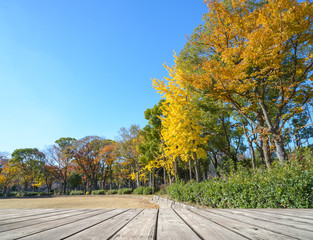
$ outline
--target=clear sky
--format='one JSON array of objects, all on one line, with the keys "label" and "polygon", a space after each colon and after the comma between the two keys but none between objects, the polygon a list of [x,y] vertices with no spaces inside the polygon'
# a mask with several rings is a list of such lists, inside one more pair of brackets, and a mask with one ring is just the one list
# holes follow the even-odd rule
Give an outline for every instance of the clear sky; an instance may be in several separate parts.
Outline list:
[{"label": "clear sky", "polygon": [[138,0],[109,1],[105,0],[49,0],[45,1],[35,0],[0,1],[0,81],[1,85],[0,124],[0,151],[11,152],[18,148],[35,147],[43,149],[61,137],[70,137],[81,138],[90,134],[115,139],[121,127],[128,127],[132,124],[138,124],[143,128],[147,123],[144,117],[144,111],[158,102],[160,97],[152,87],[152,78],[163,78],[167,74],[162,65],[164,63],[173,64],[173,51],[179,52],[186,42],[186,35],[191,34],[194,28],[202,22],[201,18],[207,9],[201,0],[160,0],[156,1]]}]

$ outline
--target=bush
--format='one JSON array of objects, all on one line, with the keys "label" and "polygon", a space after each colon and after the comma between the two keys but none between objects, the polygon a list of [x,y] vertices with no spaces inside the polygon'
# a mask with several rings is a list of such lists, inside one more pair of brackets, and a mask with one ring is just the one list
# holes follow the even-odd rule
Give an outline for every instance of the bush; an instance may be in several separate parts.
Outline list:
[{"label": "bush", "polygon": [[135,189],[134,189],[133,193],[136,194],[141,194],[142,196],[144,188],[145,187],[139,187]]},{"label": "bush", "polygon": [[26,192],[22,191],[18,191],[20,192],[17,192],[15,196],[18,197],[22,197],[26,196]]},{"label": "bush", "polygon": [[128,188],[124,188],[120,189],[116,192],[121,195],[126,194],[131,194],[132,193],[132,189]]},{"label": "bush", "polygon": [[160,187],[160,188],[157,194],[160,195],[166,195],[167,193],[167,189],[168,185],[166,184],[162,184]]},{"label": "bush", "polygon": [[301,163],[295,161],[289,162],[283,165],[278,164],[274,164],[271,171],[254,170],[249,170],[239,167],[238,171],[232,172],[228,175],[227,180],[219,179],[215,179],[199,183],[195,182],[190,182],[186,183],[180,182],[170,185],[167,189],[169,196],[176,200],[181,201],[199,204],[211,207],[220,208],[313,208],[313,173],[312,168],[303,169]]},{"label": "bush", "polygon": [[93,190],[91,194],[94,195],[105,195],[106,193],[106,191],[104,190]]},{"label": "bush", "polygon": [[38,196],[38,192],[27,192],[26,191],[25,196],[29,197],[27,196]]},{"label": "bush", "polygon": [[6,194],[8,198],[9,197],[14,197],[18,194],[17,193],[16,191],[11,191],[13,192],[10,192]]},{"label": "bush", "polygon": [[70,191],[70,195],[84,195],[84,192],[82,191],[76,190],[72,190],[74,191]]},{"label": "bush", "polygon": [[105,193],[108,195],[117,194],[117,190],[110,190]]},{"label": "bush", "polygon": [[40,192],[39,191],[38,196],[50,196],[54,193],[43,192]]},{"label": "bush", "polygon": [[18,197],[27,197],[32,196],[36,196],[39,194],[37,192],[33,192],[19,191],[20,192],[16,192],[15,196]]},{"label": "bush", "polygon": [[143,190],[143,194],[146,195],[151,195],[152,193],[152,188],[150,187],[145,187]]},{"label": "bush", "polygon": [[132,189],[130,188],[124,188],[122,194],[131,194],[132,193]]}]

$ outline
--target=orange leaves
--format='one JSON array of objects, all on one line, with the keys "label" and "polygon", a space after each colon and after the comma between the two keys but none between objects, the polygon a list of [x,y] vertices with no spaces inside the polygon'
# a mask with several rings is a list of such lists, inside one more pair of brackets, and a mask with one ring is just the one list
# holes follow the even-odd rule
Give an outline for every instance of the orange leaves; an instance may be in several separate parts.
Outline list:
[{"label": "orange leaves", "polygon": [[115,143],[108,145],[102,148],[99,153],[98,158],[99,159],[104,159],[107,165],[112,165],[114,161],[117,157],[117,147]]}]

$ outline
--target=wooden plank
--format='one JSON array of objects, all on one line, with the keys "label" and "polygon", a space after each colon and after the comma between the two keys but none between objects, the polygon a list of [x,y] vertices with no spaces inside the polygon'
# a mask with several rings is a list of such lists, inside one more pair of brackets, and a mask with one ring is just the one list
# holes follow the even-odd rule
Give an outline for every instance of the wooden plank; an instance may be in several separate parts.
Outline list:
[{"label": "wooden plank", "polygon": [[247,239],[247,238],[236,233],[222,226],[207,219],[188,210],[184,209],[175,209],[175,210],[180,217],[183,218],[186,223],[190,226],[204,239],[218,240],[229,239],[234,239],[238,240]]},{"label": "wooden plank", "polygon": [[138,239],[150,239],[150,240],[154,239],[155,232],[156,228],[156,223],[158,211],[158,209],[146,209],[137,216],[128,224],[123,228],[115,235],[110,239],[114,239],[119,240]]},{"label": "wooden plank", "polygon": [[67,212],[60,214],[50,215],[43,218],[38,218],[27,221],[19,221],[6,224],[0,226],[0,233],[3,232],[8,231],[19,228],[30,226],[42,223],[51,221],[62,218],[68,217],[82,213],[87,212],[84,210],[77,210],[79,211],[75,211],[66,213]]},{"label": "wooden plank", "polygon": [[100,222],[102,222],[120,214],[121,214],[127,210],[124,209],[117,209],[109,211],[108,211],[95,216],[93,216],[86,218],[64,225],[59,226],[54,228],[23,237],[23,239],[28,240],[26,239],[37,240],[43,240],[41,239],[49,240],[62,239],[68,237],[77,233],[86,228],[89,228],[94,225]]},{"label": "wooden plank", "polygon": [[310,230],[304,230],[297,228],[297,225],[291,225],[293,224],[286,225],[282,223],[278,223],[272,222],[271,218],[259,218],[259,214],[255,214],[255,210],[250,210],[250,212],[245,212],[238,210],[233,210],[226,209],[224,210],[209,210],[209,212],[214,212],[225,217],[236,220],[242,222],[254,225],[255,226],[259,226],[267,230],[275,232],[280,232],[291,237],[301,239],[310,239],[313,235],[313,230],[309,231]]},{"label": "wooden plank", "polygon": [[184,240],[201,239],[201,238],[197,236],[195,232],[172,210],[174,209],[159,209],[158,223],[157,230],[157,239],[163,239]]},{"label": "wooden plank", "polygon": [[256,212],[265,212],[275,214],[283,215],[288,216],[292,216],[297,217],[303,219],[309,219],[313,220],[313,209],[255,209]]},{"label": "wooden plank", "polygon": [[76,211],[73,209],[68,209],[70,210],[65,210],[61,211],[61,210],[54,212],[44,213],[40,213],[29,216],[21,217],[17,218],[13,218],[5,219],[0,221],[0,227],[1,225],[5,225],[7,224],[20,222],[34,220],[34,219],[38,219],[45,218],[45,217],[58,215],[66,213],[72,212]]},{"label": "wooden plank", "polygon": [[237,210],[237,213],[241,213],[247,215],[245,216],[250,216],[261,220],[273,222],[272,223],[282,224],[286,225],[290,227],[297,227],[295,228],[311,231],[313,231],[313,220],[307,219],[302,219],[298,217],[296,217],[281,215],[274,210],[274,208],[272,213],[270,213],[257,211],[251,210],[243,209],[240,211]]},{"label": "wooden plank", "polygon": [[275,217],[276,218],[286,219],[309,224],[313,224],[313,217],[307,216],[309,215],[304,212],[290,211],[292,212],[281,211],[278,209],[273,209],[266,211],[261,211],[254,209],[240,209],[241,212],[249,213],[253,212],[252,213],[259,215],[266,216],[269,218]]},{"label": "wooden plank", "polygon": [[87,229],[83,229],[83,231],[79,232],[76,234],[66,239],[74,240],[75,239],[80,240],[82,239],[86,240],[90,239],[94,240],[103,239],[108,239],[114,235],[115,234],[141,212],[144,210],[142,209],[131,209],[121,214],[107,220]]},{"label": "wooden plank", "polygon": [[294,239],[294,238],[287,236],[283,233],[278,233],[264,229],[262,226],[245,223],[217,214],[217,213],[205,211],[205,210],[198,209],[196,210],[189,210],[204,217],[207,219],[216,223],[223,226],[228,229],[239,234],[251,239],[262,239],[266,240],[271,239]]},{"label": "wooden plank", "polygon": [[3,240],[3,239],[8,240],[15,239],[34,234],[44,231],[62,226],[79,221],[80,220],[88,218],[102,213],[107,211],[109,210],[97,210],[95,211],[86,212],[84,211],[78,211],[78,214],[67,217],[60,218],[49,222],[46,222],[21,228],[16,229],[4,232],[0,234],[0,239]]},{"label": "wooden plank", "polygon": [[47,213],[56,211],[56,209],[30,209],[28,210],[16,209],[16,211],[11,213],[5,214],[4,214],[5,216],[0,219],[0,221],[6,220],[9,219],[16,219],[20,217],[33,216],[42,213]]}]

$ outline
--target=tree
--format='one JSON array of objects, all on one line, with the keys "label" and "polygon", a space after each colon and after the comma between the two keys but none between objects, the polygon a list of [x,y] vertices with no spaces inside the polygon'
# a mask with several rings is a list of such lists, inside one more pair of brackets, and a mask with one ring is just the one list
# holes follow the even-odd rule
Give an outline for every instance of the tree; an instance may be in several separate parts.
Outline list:
[{"label": "tree", "polygon": [[77,172],[72,172],[70,176],[69,175],[68,183],[73,187],[76,189],[82,184],[82,179],[81,175]]},{"label": "tree", "polygon": [[97,184],[98,176],[101,166],[102,155],[100,153],[103,147],[112,143],[112,141],[96,136],[88,136],[74,142],[72,150],[74,151],[72,155],[74,159],[73,161],[76,166],[77,170],[86,178],[88,191],[90,192],[94,189],[97,189]]},{"label": "tree", "polygon": [[55,145],[49,147],[46,152],[47,158],[47,165],[51,166],[50,170],[57,170],[51,173],[55,174],[55,178],[60,180],[62,183],[62,188],[63,194],[66,194],[67,188],[67,182],[73,166],[72,162],[73,158],[73,143],[77,140],[74,138],[66,137],[68,138],[61,138],[55,141]]},{"label": "tree", "polygon": [[48,194],[49,192],[50,194],[53,183],[57,180],[58,172],[57,166],[53,165],[47,164],[47,162],[46,162],[43,167],[43,178],[47,188]]},{"label": "tree", "polygon": [[14,166],[13,167],[9,161],[4,161],[0,160],[1,167],[0,180],[0,186],[2,186],[2,193],[5,194],[6,194],[7,190],[13,185],[14,181],[15,178],[18,173],[18,171]]},{"label": "tree", "polygon": [[100,160],[101,158],[100,165],[100,173],[101,177],[100,177],[103,182],[102,185],[102,187],[104,187],[104,183],[106,179],[106,177],[108,177],[110,181],[110,190],[112,187],[112,181],[113,183],[112,174],[112,166],[117,157],[118,152],[117,151],[117,147],[116,143],[112,143],[109,145],[104,146],[100,151],[99,156]]},{"label": "tree", "polygon": [[11,167],[18,169],[18,177],[22,183],[25,191],[27,191],[28,186],[32,183],[32,186],[40,186],[43,181],[43,169],[45,158],[45,154],[41,152],[36,148],[26,148],[22,149],[16,149],[12,154],[12,159],[9,160]]},{"label": "tree", "polygon": [[137,146],[138,145],[142,142],[142,138],[140,134],[140,127],[137,125],[131,125],[129,129],[128,129],[124,127],[120,129],[120,135],[118,143],[119,158],[123,161],[123,165],[127,168],[129,168],[129,172],[130,172],[129,176],[132,180],[136,180],[136,186],[139,187],[140,185],[140,181],[139,176],[141,167],[141,163],[139,161],[139,157],[140,155],[138,151]]},{"label": "tree", "polygon": [[163,145],[161,139],[161,121],[160,117],[163,115],[161,107],[162,107],[164,100],[160,100],[158,104],[153,107],[152,109],[148,109],[144,112],[146,121],[148,119],[148,123],[142,130],[141,134],[143,138],[142,142],[138,146],[138,150],[140,154],[139,161],[145,166],[142,170],[145,175],[147,169],[150,176],[150,186],[154,189],[154,185],[155,169],[162,166],[164,174],[164,182],[166,182],[166,172],[165,167],[160,164],[160,160],[162,159],[163,154]]},{"label": "tree", "polygon": [[169,73],[170,78],[165,78],[167,82],[156,80],[153,81],[153,86],[159,93],[164,94],[166,99],[163,105],[162,110],[164,117],[161,117],[162,121],[162,129],[161,134],[166,146],[165,149],[166,156],[172,156],[172,166],[176,177],[177,173],[177,160],[179,156],[183,161],[188,162],[191,157],[194,160],[196,177],[196,180],[199,181],[198,157],[205,157],[207,154],[203,147],[206,145],[209,136],[204,136],[202,127],[200,124],[200,112],[194,102],[194,96],[188,87],[188,85],[180,78],[180,70],[175,67],[170,68],[166,67]]},{"label": "tree", "polygon": [[[235,108],[238,113],[253,125],[260,132],[264,135],[270,135],[274,142],[279,160],[283,162],[286,158],[283,142],[283,129],[290,118],[296,114],[303,111],[303,106],[312,99],[312,87],[311,82],[313,77],[311,73],[313,65],[312,55],[313,27],[312,13],[313,7],[309,1],[301,2],[290,0],[269,0],[257,8],[251,8],[247,1],[233,1],[230,7],[218,0],[206,1],[209,9],[204,27],[199,29],[197,36],[189,43],[193,45],[206,45],[206,59],[202,61],[191,71],[184,71],[181,78],[191,83],[196,89],[207,89],[209,95],[221,100]],[[248,116],[252,111],[256,118],[259,113],[265,121],[264,125]]]}]

